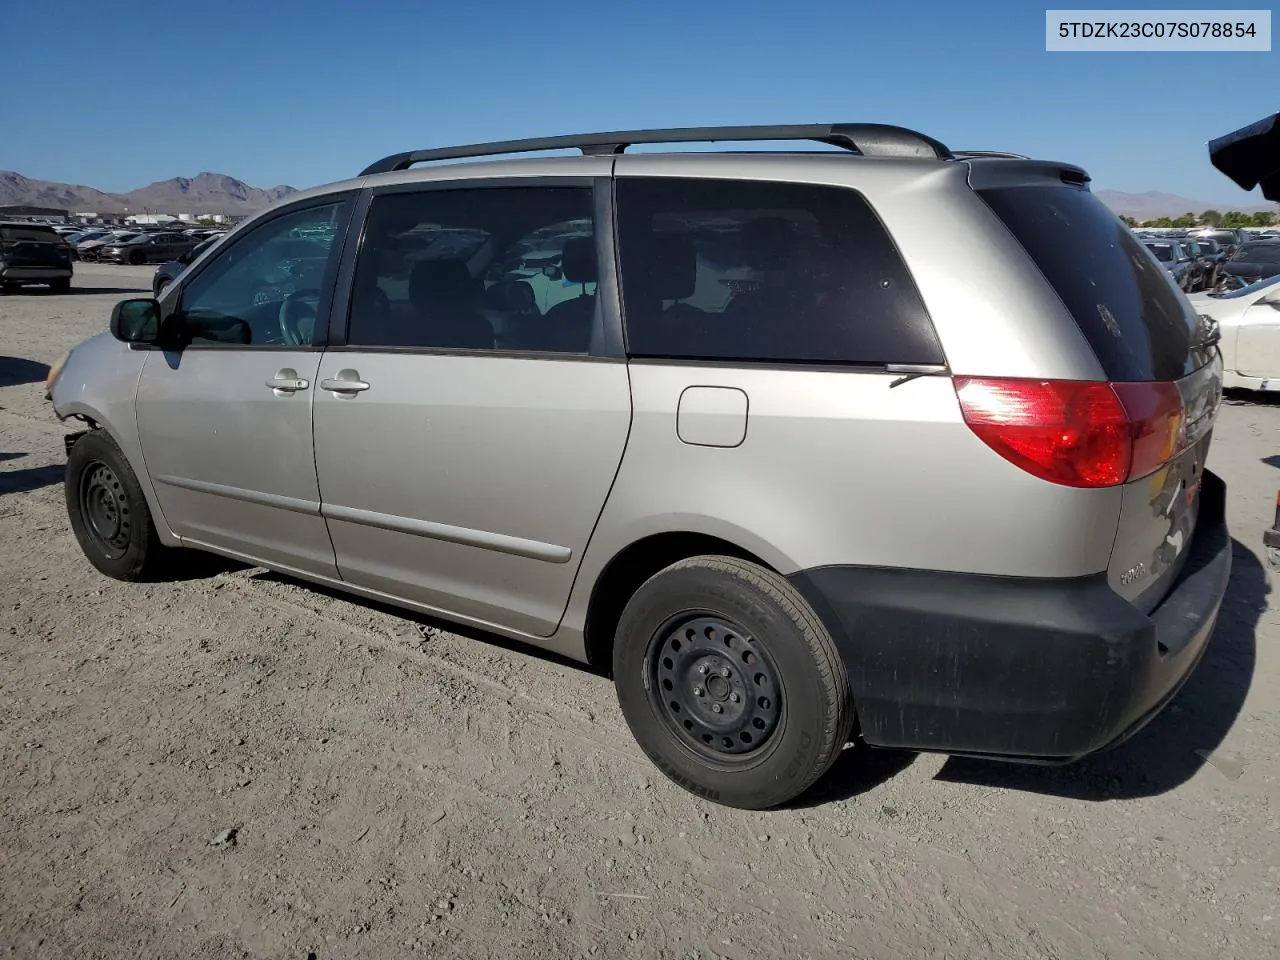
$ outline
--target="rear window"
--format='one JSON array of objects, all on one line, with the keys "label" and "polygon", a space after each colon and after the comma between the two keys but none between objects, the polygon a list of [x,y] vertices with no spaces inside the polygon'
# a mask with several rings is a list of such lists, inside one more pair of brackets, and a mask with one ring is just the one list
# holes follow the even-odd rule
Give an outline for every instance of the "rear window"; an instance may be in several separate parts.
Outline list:
[{"label": "rear window", "polygon": [[823,364],[941,364],[944,360],[932,324],[908,271],[874,212],[859,193],[844,188],[745,180],[622,178],[616,183],[621,287],[629,355],[642,357]]},{"label": "rear window", "polygon": [[0,240],[13,243],[24,242],[54,242],[60,239],[58,235],[52,228],[33,225],[5,225],[0,227]]},{"label": "rear window", "polygon": [[1193,349],[1198,326],[1196,316],[1156,259],[1114,214],[1088,190],[1064,186],[996,187],[977,191],[1027,251],[1075,319],[1110,381],[1174,380],[1198,368],[1205,358]]}]

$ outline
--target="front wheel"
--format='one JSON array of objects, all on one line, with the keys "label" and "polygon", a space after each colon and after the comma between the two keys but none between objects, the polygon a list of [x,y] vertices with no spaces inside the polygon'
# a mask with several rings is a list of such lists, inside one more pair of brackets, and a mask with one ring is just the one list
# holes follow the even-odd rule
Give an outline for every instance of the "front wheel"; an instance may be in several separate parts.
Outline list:
[{"label": "front wheel", "polygon": [[613,657],[614,678],[621,707],[631,731],[649,758],[673,781],[704,798],[737,808],[766,809],[788,802],[803,793],[829,769],[849,739],[854,717],[847,674],[829,632],[788,580],[756,564],[730,557],[705,556],[687,559],[664,569],[641,586],[630,600],[618,624]]},{"label": "front wheel", "polygon": [[152,580],[174,553],[159,542],[144,494],[129,463],[112,438],[101,430],[95,430],[80,438],[71,448],[64,482],[65,496],[72,529],[86,557],[101,572],[113,578],[128,581]]}]

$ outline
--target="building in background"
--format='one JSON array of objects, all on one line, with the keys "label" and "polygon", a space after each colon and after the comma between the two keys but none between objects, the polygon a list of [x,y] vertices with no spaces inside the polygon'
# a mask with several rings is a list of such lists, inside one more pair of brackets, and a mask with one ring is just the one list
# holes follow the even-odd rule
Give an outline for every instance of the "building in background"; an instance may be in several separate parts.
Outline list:
[{"label": "building in background", "polygon": [[142,225],[162,225],[177,222],[178,218],[168,214],[158,213],[131,214],[124,218],[126,222],[141,226]]},{"label": "building in background", "polygon": [[68,211],[64,209],[27,205],[12,205],[8,206],[0,206],[0,218],[26,218],[57,219],[64,220],[68,219]]}]

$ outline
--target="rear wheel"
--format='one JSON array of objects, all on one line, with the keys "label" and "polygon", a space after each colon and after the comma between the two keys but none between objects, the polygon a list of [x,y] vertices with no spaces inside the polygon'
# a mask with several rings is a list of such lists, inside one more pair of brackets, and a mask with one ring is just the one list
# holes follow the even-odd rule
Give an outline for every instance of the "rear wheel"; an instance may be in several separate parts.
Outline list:
[{"label": "rear wheel", "polygon": [[172,559],[175,552],[160,544],[143,492],[129,463],[112,438],[102,430],[95,430],[81,438],[72,446],[68,459],[64,488],[72,529],[86,557],[101,572],[116,579],[134,581],[155,579],[161,568]]},{"label": "rear wheel", "polygon": [[618,624],[613,661],[615,684],[625,719],[644,752],[669,778],[694,793],[725,805],[753,809],[774,807],[796,798],[827,771],[849,739],[853,717],[847,674],[829,633],[788,580],[758,565],[732,557],[706,556],[684,560],[658,573],[635,591]]},{"label": "rear wheel", "polygon": [[141,251],[134,250],[128,256],[128,263],[131,265],[142,265],[145,259]]}]

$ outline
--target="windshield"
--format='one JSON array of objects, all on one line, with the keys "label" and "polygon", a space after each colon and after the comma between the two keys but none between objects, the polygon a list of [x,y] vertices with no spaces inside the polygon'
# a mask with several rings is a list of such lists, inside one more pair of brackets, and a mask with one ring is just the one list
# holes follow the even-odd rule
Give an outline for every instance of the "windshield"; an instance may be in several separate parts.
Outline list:
[{"label": "windshield", "polygon": [[1213,293],[1209,295],[1216,299],[1232,299],[1251,296],[1265,288],[1280,283],[1280,274],[1266,278],[1232,291],[1224,293]]},{"label": "windshield", "polygon": [[1172,262],[1174,258],[1171,244],[1146,244],[1148,249],[1152,251],[1160,262]]},{"label": "windshield", "polygon": [[1238,250],[1232,259],[1236,261],[1242,261],[1273,264],[1280,264],[1280,243],[1247,243]]}]

